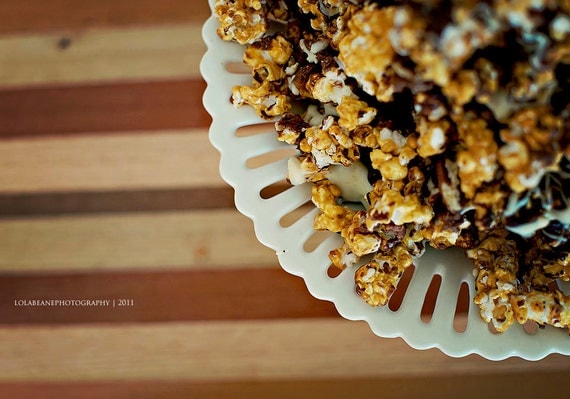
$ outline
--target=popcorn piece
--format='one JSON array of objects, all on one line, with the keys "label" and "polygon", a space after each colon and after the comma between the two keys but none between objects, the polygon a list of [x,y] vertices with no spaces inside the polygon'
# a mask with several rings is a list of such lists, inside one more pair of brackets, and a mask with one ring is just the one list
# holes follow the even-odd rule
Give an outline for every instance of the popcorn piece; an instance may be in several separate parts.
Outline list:
[{"label": "popcorn piece", "polygon": [[366,93],[383,99],[383,94],[377,90],[378,84],[391,61],[395,53],[389,41],[389,32],[393,22],[395,7],[378,8],[374,5],[369,5],[354,14],[348,22],[348,32],[339,44],[339,58],[344,65],[347,75],[355,78]]},{"label": "popcorn piece", "polygon": [[455,78],[442,88],[443,92],[451,101],[454,107],[461,107],[470,102],[477,94],[480,89],[480,83],[477,75],[474,71],[468,70],[462,70],[456,74]]},{"label": "popcorn piece", "polygon": [[501,130],[501,137],[505,143],[499,150],[499,161],[505,169],[505,179],[510,188],[516,193],[520,193],[526,190],[536,187],[547,169],[553,166],[557,161],[556,153],[558,152],[555,148],[563,133],[563,126],[560,118],[548,114],[546,109],[542,108],[535,109],[523,109],[516,113],[510,121],[508,129]]},{"label": "popcorn piece", "polygon": [[303,152],[312,153],[318,168],[323,168],[331,164],[341,164],[349,167],[353,162],[359,159],[359,149],[354,145],[347,132],[338,125],[333,116],[329,116],[322,120],[321,126],[312,126],[305,130],[305,138],[300,141],[300,148]]},{"label": "popcorn piece", "polygon": [[347,244],[343,244],[343,245],[330,251],[329,254],[329,258],[331,261],[333,266],[337,267],[341,271],[354,266],[360,261],[360,257],[354,254]]},{"label": "popcorn piece", "polygon": [[418,155],[427,158],[437,154],[443,153],[445,151],[448,139],[447,138],[447,133],[451,127],[449,121],[445,120],[445,119],[432,122],[423,118],[418,118],[417,123],[417,129],[420,135],[418,139]]},{"label": "popcorn piece", "polygon": [[388,35],[391,45],[395,52],[402,56],[407,56],[411,54],[415,48],[421,45],[423,39],[421,33],[426,29],[426,21],[421,18],[416,18],[413,11],[410,7],[404,6],[396,8],[392,20],[393,26]]},{"label": "popcorn piece", "polygon": [[368,0],[353,0],[349,1],[339,0],[323,0],[323,3],[329,3],[338,9],[338,13],[330,18],[325,30],[324,33],[327,37],[332,47],[336,50],[338,50],[340,42],[347,33],[348,22],[352,17],[352,15],[360,9]]},{"label": "popcorn piece", "polygon": [[[470,248],[475,240],[471,234],[471,223],[467,220],[460,224],[450,224],[443,220],[443,218],[436,218],[438,219],[431,224],[430,245],[433,247],[439,249],[444,249],[454,247],[464,248],[465,249]],[[465,231],[468,231],[467,235],[465,235]]]},{"label": "popcorn piece", "polygon": [[337,66],[335,61],[329,57],[326,62],[325,68],[319,69],[319,66],[310,64],[299,67],[294,74],[288,77],[288,83],[291,93],[296,96],[318,100],[322,103],[330,103],[339,104],[344,97],[355,97],[351,85],[347,83],[347,77],[343,71]]},{"label": "popcorn piece", "polygon": [[275,127],[279,140],[285,142],[289,144],[298,144],[300,138],[304,133],[308,127],[310,127],[309,123],[306,122],[301,115],[290,113],[284,113],[280,120],[275,123]]},{"label": "popcorn piece", "polygon": [[517,296],[518,292],[517,276],[519,252],[514,242],[506,239],[506,231],[498,231],[482,241],[480,245],[466,252],[467,256],[474,261],[475,267],[477,293],[474,299],[475,303],[479,306],[482,319],[487,322],[492,322],[497,331],[502,332],[509,328],[515,322],[515,315],[512,304],[511,299]]},{"label": "popcorn piece", "polygon": [[340,104],[345,97],[353,97],[355,96],[350,85],[346,84],[346,75],[339,68],[333,68],[325,71],[323,75],[317,76],[314,75],[310,82],[308,87],[312,93],[312,97],[324,103],[331,102],[338,104]]},{"label": "popcorn piece", "polygon": [[263,36],[268,31],[267,7],[264,1],[258,0],[216,0],[215,11],[217,17],[220,23],[218,33],[221,38],[228,41],[236,41],[241,44],[245,44],[252,43]]},{"label": "popcorn piece", "polygon": [[355,212],[344,206],[338,204],[337,202],[341,195],[340,189],[327,180],[323,180],[316,183],[312,188],[312,202],[322,211],[315,217],[314,226],[315,230],[326,230],[334,232],[341,232],[344,227],[351,225]]},{"label": "popcorn piece", "polygon": [[370,124],[374,119],[377,113],[376,109],[369,106],[366,102],[358,100],[349,96],[343,97],[337,108],[337,111],[339,115],[339,126],[347,130],[352,131],[358,126]]},{"label": "popcorn piece", "polygon": [[567,328],[570,324],[570,297],[566,296],[561,292],[557,290],[552,292],[547,292],[536,290],[532,290],[524,295],[520,295],[517,300],[513,300],[513,307],[514,311],[517,316],[517,320],[521,325],[529,321],[533,321],[543,326],[550,325],[561,328]]},{"label": "popcorn piece", "polygon": [[452,70],[456,70],[462,66],[473,54],[478,49],[486,47],[492,44],[498,40],[498,35],[502,30],[502,26],[498,18],[491,6],[485,3],[475,2],[465,2],[453,8],[451,17],[453,22],[445,26],[441,34],[438,46],[445,59]]},{"label": "popcorn piece", "polygon": [[550,25],[550,34],[553,39],[560,42],[566,40],[570,35],[570,16],[560,13],[553,19]]},{"label": "popcorn piece", "polygon": [[379,249],[381,244],[381,237],[373,232],[368,231],[366,227],[366,212],[362,211],[358,211],[353,216],[352,223],[344,228],[342,230],[342,235],[348,248],[357,256],[361,257],[365,255],[376,253]]},{"label": "popcorn piece", "polygon": [[308,14],[312,16],[310,24],[313,29],[318,30],[324,31],[327,27],[329,16],[333,16],[335,12],[333,8],[328,8],[324,2],[317,0],[299,0],[298,2],[299,10],[303,13]]},{"label": "popcorn piece", "polygon": [[231,100],[235,107],[240,107],[247,104],[253,107],[258,115],[266,120],[276,116],[280,116],[290,110],[291,106],[288,96],[283,94],[279,88],[271,82],[267,80],[260,84],[254,82],[253,86],[235,86],[232,90],[232,95]]},{"label": "popcorn piece", "polygon": [[319,53],[324,50],[329,46],[328,40],[325,37],[321,37],[316,40],[305,39],[301,39],[299,43],[301,48],[306,55],[308,62],[312,63],[316,63],[319,61],[318,54]]},{"label": "popcorn piece", "polygon": [[371,192],[370,197],[371,206],[369,213],[371,219],[380,223],[387,223],[391,222],[397,225],[401,225],[407,223],[415,223],[420,224],[429,223],[433,216],[433,209],[428,205],[422,204],[420,197],[416,194],[409,194],[405,196],[397,189],[382,182],[377,182],[374,186],[374,191]]},{"label": "popcorn piece", "polygon": [[[526,267],[528,271],[527,275],[525,275],[525,279],[532,287],[546,287],[558,279],[566,282],[570,281],[570,252],[563,250],[554,254],[551,247],[546,251],[548,255],[543,252],[536,252],[531,255],[527,261]],[[537,250],[532,247],[533,252]]]},{"label": "popcorn piece", "polygon": [[467,198],[473,198],[483,183],[487,183],[492,181],[498,168],[497,157],[498,147],[494,139],[493,132],[489,129],[484,121],[480,120],[464,120],[458,127],[459,139],[462,143],[465,149],[457,152],[458,176],[460,180],[461,190]]},{"label": "popcorn piece", "polygon": [[392,256],[376,255],[372,261],[360,267],[355,274],[356,291],[370,306],[385,306],[396,288],[397,284],[403,273],[412,263],[412,257],[406,249],[402,246],[397,246],[394,250]]},{"label": "popcorn piece", "polygon": [[405,138],[400,132],[391,130],[387,128],[383,128],[382,130],[374,132],[375,136],[376,148],[370,152],[370,159],[372,167],[380,171],[382,178],[388,180],[401,180],[407,177],[408,173],[407,165],[416,155],[415,149],[417,144],[414,137]]},{"label": "popcorn piece", "polygon": [[292,54],[293,48],[292,44],[281,34],[276,34],[278,35],[265,37],[255,42],[246,48],[244,55],[244,61],[251,69],[255,80],[259,82],[267,81],[278,81],[286,77],[286,73],[283,67],[289,60]]}]

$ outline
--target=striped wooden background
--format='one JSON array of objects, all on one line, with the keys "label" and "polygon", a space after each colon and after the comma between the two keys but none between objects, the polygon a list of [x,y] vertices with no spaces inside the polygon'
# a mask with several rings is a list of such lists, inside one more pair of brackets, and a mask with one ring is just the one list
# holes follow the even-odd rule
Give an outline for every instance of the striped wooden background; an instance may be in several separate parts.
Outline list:
[{"label": "striped wooden background", "polygon": [[[280,270],[274,253],[256,241],[251,222],[234,209],[232,189],[218,177],[218,155],[208,142],[207,131],[210,120],[200,104],[205,85],[197,70],[204,48],[199,30],[209,11],[206,1],[170,0],[0,0],[0,398],[350,398],[372,393],[388,398],[443,398],[460,391],[465,398],[494,397],[503,392],[517,392],[519,398],[533,397],[538,393],[559,393],[570,374],[570,360],[557,354],[535,363],[514,358],[497,364],[474,356],[452,360],[436,350],[414,351],[399,339],[379,339],[364,324],[341,319],[331,304],[310,298],[301,280]],[[15,306],[15,299],[129,299],[135,303],[131,307],[45,308]]]}]

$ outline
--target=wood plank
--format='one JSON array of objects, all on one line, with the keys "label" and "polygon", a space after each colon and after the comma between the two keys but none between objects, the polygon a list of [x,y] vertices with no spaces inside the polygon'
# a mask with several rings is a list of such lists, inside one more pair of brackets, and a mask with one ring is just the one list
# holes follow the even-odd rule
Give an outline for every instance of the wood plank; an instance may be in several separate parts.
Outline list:
[{"label": "wood plank", "polygon": [[44,216],[105,213],[128,212],[150,212],[234,208],[234,190],[229,186],[222,187],[171,189],[155,189],[123,191],[119,190],[98,192],[72,192],[8,194],[0,194],[0,217]]},{"label": "wood plank", "polygon": [[186,130],[134,132],[117,132],[113,134],[89,134],[69,136],[31,137],[0,141],[0,193],[22,194],[36,192],[69,192],[116,191],[181,188],[227,187],[218,172],[219,154],[209,141],[206,129],[188,129]]},{"label": "wood plank", "polygon": [[309,376],[299,379],[227,382],[223,381],[204,382],[166,381],[161,380],[124,382],[52,382],[0,383],[0,398],[55,399],[80,399],[137,398],[142,399],[164,397],[170,399],[206,398],[227,399],[265,399],[318,398],[339,399],[367,397],[373,392],[390,392],[390,399],[406,399],[415,398],[430,399],[453,398],[460,392],[463,399],[497,398],[502,397],[507,386],[510,395],[519,399],[535,399],[538,391],[545,396],[556,396],[565,397],[566,389],[560,382],[570,379],[570,371],[540,372],[525,371],[517,374],[506,372],[479,375],[414,377],[404,376],[385,378],[363,378],[347,373],[345,377],[334,378],[314,379]]},{"label": "wood plank", "polygon": [[[203,269],[193,270],[176,270],[168,269],[143,273],[126,272],[98,273],[61,273],[49,275],[30,273],[0,276],[0,325],[18,324],[108,323],[112,322],[137,323],[207,320],[242,320],[323,317],[339,317],[331,302],[319,301],[310,295],[301,279],[290,275],[275,266],[276,262],[263,268],[212,270]],[[49,300],[53,306],[35,306],[33,300]],[[99,301],[90,306],[85,300]],[[71,300],[78,301],[76,306]]]},{"label": "wood plank", "polygon": [[16,2],[9,0],[0,0],[0,33],[26,32],[82,29],[94,27],[124,27],[140,25],[154,25],[174,23],[197,22],[205,20],[210,13],[207,1],[203,0],[189,2],[184,0],[137,0],[136,4],[129,0],[84,0],[79,7],[76,0],[23,0]]},{"label": "wood plank", "polygon": [[[65,215],[102,213],[168,211],[234,208],[234,190],[229,186],[220,187],[205,187],[174,189],[122,190],[95,192],[63,192],[17,193],[12,194],[0,193],[0,218],[12,217]],[[290,185],[279,182],[260,191],[262,198],[269,198],[288,189]]]},{"label": "wood plank", "polygon": [[372,334],[366,323],[332,318],[321,319],[186,322],[136,325],[84,326],[39,326],[34,328],[15,326],[0,328],[0,380],[4,382],[45,381],[56,381],[94,382],[98,381],[183,380],[189,382],[200,382],[253,380],[260,381],[291,379],[330,379],[345,378],[349,375],[361,378],[386,377],[428,377],[437,376],[456,377],[467,375],[474,379],[487,375],[501,373],[516,375],[521,372],[569,372],[570,366],[566,357],[554,354],[534,364],[519,358],[511,358],[501,362],[492,362],[473,355],[457,359],[448,357],[436,349],[420,351],[410,348],[400,339],[382,339]]},{"label": "wood plank", "polygon": [[201,24],[197,23],[179,25],[169,25],[122,29],[93,29],[77,31],[53,31],[39,35],[20,35],[0,36],[0,58],[2,62],[0,69],[0,88],[48,85],[98,84],[119,81],[123,82],[136,81],[187,79],[200,79],[199,63],[206,48],[201,38]]},{"label": "wood plank", "polygon": [[[150,212],[234,208],[234,191],[229,185],[219,187],[204,187],[173,189],[121,190],[94,192],[48,192],[16,193],[10,194],[0,193],[0,218],[6,218],[36,216],[67,216],[77,214],[113,213],[122,212]],[[269,198],[288,189],[291,186],[280,182],[274,185],[269,186],[261,192],[262,198]]]},{"label": "wood plank", "polygon": [[102,214],[68,217],[5,219],[0,222],[0,271],[21,273],[27,271],[55,272],[59,271],[112,270],[123,269],[134,270],[164,268],[212,269],[217,268],[265,267],[269,264],[277,264],[275,252],[260,244],[254,236],[252,222],[235,210],[220,210],[137,213]]},{"label": "wood plank", "polygon": [[46,87],[30,89],[12,89],[0,90],[0,137],[89,132],[133,131],[139,130],[201,128],[209,126],[211,119],[202,106],[202,94],[205,88],[205,82],[197,79],[174,80],[136,83],[122,83],[65,87]]}]

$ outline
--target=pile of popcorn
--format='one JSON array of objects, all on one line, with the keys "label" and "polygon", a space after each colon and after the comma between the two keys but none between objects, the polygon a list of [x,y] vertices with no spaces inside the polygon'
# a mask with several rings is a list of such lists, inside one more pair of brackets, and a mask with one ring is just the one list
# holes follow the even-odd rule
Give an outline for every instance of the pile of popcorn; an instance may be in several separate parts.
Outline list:
[{"label": "pile of popcorn", "polygon": [[490,1],[428,0],[374,1],[364,0],[216,0],[219,37],[245,45],[244,62],[252,70],[252,84],[232,88],[231,100],[235,106],[251,105],[260,117],[275,121],[278,139],[298,148],[298,156],[290,159],[287,177],[292,184],[312,183],[312,200],[320,211],[314,222],[315,229],[336,232],[344,238],[343,245],[329,252],[334,266],[354,269],[356,291],[370,306],[386,306],[403,273],[428,245],[437,249],[460,247],[473,262],[477,302],[482,318],[503,332],[515,322],[570,327],[570,298],[558,288],[557,281],[570,281],[570,21],[569,0],[494,0]]}]

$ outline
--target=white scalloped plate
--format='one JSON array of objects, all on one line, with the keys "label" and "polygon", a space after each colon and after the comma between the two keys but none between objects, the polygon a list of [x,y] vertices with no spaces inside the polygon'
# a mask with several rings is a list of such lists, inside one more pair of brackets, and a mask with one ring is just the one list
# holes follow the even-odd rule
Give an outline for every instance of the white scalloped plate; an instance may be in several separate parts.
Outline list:
[{"label": "white scalloped plate", "polygon": [[[491,360],[500,360],[515,356],[530,360],[538,360],[551,353],[570,354],[570,338],[565,330],[550,328],[528,332],[520,326],[514,326],[502,334],[494,334],[480,318],[478,309],[471,299],[463,332],[458,332],[454,327],[459,290],[462,284],[468,284],[470,298],[474,296],[475,288],[471,262],[465,258],[461,251],[453,250],[440,251],[429,250],[415,262],[414,272],[398,310],[369,307],[355,292],[352,270],[346,270],[336,277],[329,277],[328,271],[330,264],[328,252],[339,245],[341,239],[332,233],[315,248],[306,248],[314,233],[312,225],[316,209],[310,206],[310,184],[295,186],[272,196],[263,195],[263,189],[284,181],[287,171],[287,159],[294,149],[277,140],[274,128],[258,117],[250,107],[235,109],[229,100],[233,85],[252,83],[250,74],[237,72],[235,66],[242,63],[243,47],[235,43],[224,42],[216,35],[217,21],[213,16],[206,21],[202,34],[208,49],[200,65],[207,87],[202,101],[213,120],[210,129],[210,141],[221,152],[220,171],[222,178],[235,189],[235,203],[238,210],[253,220],[256,235],[260,242],[276,251],[279,262],[285,271],[303,278],[310,293],[316,298],[333,302],[341,316],[350,320],[365,320],[376,335],[386,338],[401,337],[412,347],[418,349],[438,348],[451,357],[461,357],[474,353]],[[435,307],[429,321],[422,321],[421,312],[426,294],[434,276],[441,279]],[[264,156],[272,162],[262,162]]]}]

